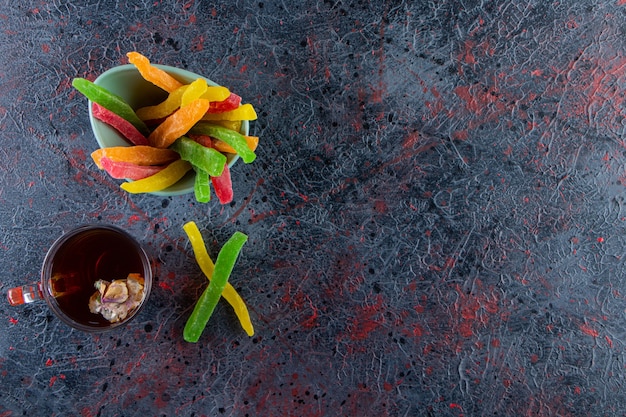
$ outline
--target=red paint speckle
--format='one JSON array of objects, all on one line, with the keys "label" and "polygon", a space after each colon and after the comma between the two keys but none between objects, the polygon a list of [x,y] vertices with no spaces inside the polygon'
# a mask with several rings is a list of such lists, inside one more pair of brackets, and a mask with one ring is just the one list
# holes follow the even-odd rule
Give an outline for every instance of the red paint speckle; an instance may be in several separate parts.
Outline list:
[{"label": "red paint speckle", "polygon": [[584,324],[580,326],[580,330],[587,335],[594,337],[594,338],[599,336],[599,332],[587,324]]},{"label": "red paint speckle", "polygon": [[462,336],[466,338],[470,338],[473,334],[472,327],[471,323],[467,322],[464,322],[460,324],[459,328],[459,332]]},{"label": "red paint speckle", "polygon": [[377,200],[376,202],[375,200],[374,207],[375,211],[382,214],[386,213],[388,210],[388,208],[386,202],[381,200]]},{"label": "red paint speckle", "polygon": [[192,51],[202,51],[204,48],[205,37],[203,35],[199,35],[192,40],[192,45],[191,47]]},{"label": "red paint speckle", "polygon": [[49,386],[51,387],[56,383],[58,379],[62,379],[63,380],[66,378],[64,374],[60,374],[59,376],[52,376],[50,379]]},{"label": "red paint speckle", "polygon": [[467,64],[474,64],[476,63],[476,59],[474,55],[472,50],[475,45],[475,42],[469,40],[465,42],[465,47],[460,57],[462,61],[463,61]]},{"label": "red paint speckle", "polygon": [[72,149],[72,154],[76,160],[76,162],[83,163],[86,161],[87,157],[87,156],[84,149],[74,149],[73,151]]},{"label": "red paint speckle", "polygon": [[411,148],[417,145],[420,141],[420,137],[418,132],[411,132],[404,138],[402,146],[404,148]]},{"label": "red paint speckle", "polygon": [[369,334],[376,330],[383,324],[384,318],[381,316],[384,309],[384,305],[382,297],[378,296],[377,299],[376,304],[372,305],[365,305],[357,310],[357,315],[350,320],[348,326],[348,332],[352,340],[364,340],[368,338]]},{"label": "red paint speckle", "polygon": [[141,221],[141,218],[137,215],[131,215],[128,220],[128,224],[129,226],[137,222]]},{"label": "red paint speckle", "polygon": [[420,337],[423,335],[424,331],[421,325],[417,324],[415,324],[412,330],[413,336]]},{"label": "red paint speckle", "polygon": [[467,140],[469,138],[469,134],[467,130],[459,130],[452,133],[452,138],[456,140],[463,141]]}]

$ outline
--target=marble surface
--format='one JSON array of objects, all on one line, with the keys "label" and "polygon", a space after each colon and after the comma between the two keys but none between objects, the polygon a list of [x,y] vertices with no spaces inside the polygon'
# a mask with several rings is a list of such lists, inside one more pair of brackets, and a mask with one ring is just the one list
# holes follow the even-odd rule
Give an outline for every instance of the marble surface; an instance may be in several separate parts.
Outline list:
[{"label": "marble surface", "polygon": [[[20,1],[0,0],[0,268],[0,416],[448,416],[614,416],[626,414],[625,325],[626,144],[624,138],[626,106],[626,0],[595,1],[300,1]],[[188,69],[229,87],[259,111],[250,131],[261,138],[256,162],[233,167],[234,202],[198,204],[191,195],[164,197],[125,194],[117,181],[98,170],[89,155],[97,146],[90,129],[85,99],[70,86],[73,77],[93,78],[125,60],[126,51],[141,51],[154,62]],[[11,308],[3,297],[9,288],[36,281],[46,250],[62,232],[84,222],[122,225],[144,244],[153,262],[156,283],[146,308],[127,326],[110,333],[87,334],[69,329],[41,303]],[[213,256],[236,229],[250,237],[230,279],[249,306],[256,333],[250,338],[241,330],[231,308],[222,301],[197,345],[184,342],[181,329],[206,284],[181,225],[190,220],[197,222]]]}]

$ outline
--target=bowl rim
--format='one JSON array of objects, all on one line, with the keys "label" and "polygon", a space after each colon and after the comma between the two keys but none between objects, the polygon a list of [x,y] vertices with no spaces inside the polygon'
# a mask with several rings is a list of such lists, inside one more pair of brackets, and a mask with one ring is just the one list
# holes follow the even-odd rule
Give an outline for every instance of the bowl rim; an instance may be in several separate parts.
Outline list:
[{"label": "bowl rim", "polygon": [[[219,86],[221,85],[208,78],[196,73],[183,69],[166,65],[158,64],[150,64],[168,73],[181,82],[188,83],[199,78],[204,79],[210,86]],[[99,148],[103,148],[115,146],[133,146],[124,139],[118,132],[114,132],[121,140],[120,145],[109,145],[103,142],[99,132],[100,128],[107,127],[113,130],[110,126],[94,117],[92,110],[92,101],[88,99],[88,112],[91,129]],[[94,80],[94,84],[100,85],[106,80],[120,73],[132,73],[141,76],[136,66],[132,64],[123,64],[108,69],[102,73]],[[173,196],[189,194],[194,191],[193,183],[189,186],[182,188],[176,189],[176,185],[185,180],[190,181],[190,176],[195,177],[195,173],[191,171],[175,184],[163,190],[146,193],[158,196]],[[249,135],[249,121],[243,120],[241,125],[240,134]],[[239,159],[239,155],[235,154],[229,154],[229,158],[228,167],[231,168]]]}]

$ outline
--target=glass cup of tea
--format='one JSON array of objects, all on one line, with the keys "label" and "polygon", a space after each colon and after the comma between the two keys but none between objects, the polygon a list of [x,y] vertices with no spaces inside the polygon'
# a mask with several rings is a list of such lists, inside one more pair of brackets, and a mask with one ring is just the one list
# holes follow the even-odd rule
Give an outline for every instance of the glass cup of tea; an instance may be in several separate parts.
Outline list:
[{"label": "glass cup of tea", "polygon": [[61,321],[78,330],[89,332],[99,332],[113,329],[125,324],[135,317],[148,298],[151,290],[153,277],[149,259],[141,245],[127,232],[117,227],[109,225],[83,225],[64,234],[56,240],[46,254],[41,271],[41,282],[10,289],[7,294],[10,305],[19,305],[44,299],[52,311]]}]

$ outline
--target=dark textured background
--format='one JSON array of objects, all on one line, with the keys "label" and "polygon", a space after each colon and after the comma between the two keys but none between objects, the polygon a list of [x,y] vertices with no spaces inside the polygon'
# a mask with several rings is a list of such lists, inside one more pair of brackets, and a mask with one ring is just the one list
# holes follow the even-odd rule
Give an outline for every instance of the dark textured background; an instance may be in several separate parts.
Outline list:
[{"label": "dark textured background", "polygon": [[[626,414],[624,243],[625,239],[626,127],[626,1],[353,1],[252,1],[0,1],[0,292],[36,280],[47,247],[64,231],[81,223],[108,223],[123,226],[144,243],[155,264],[156,286],[147,306],[129,326],[115,332],[92,336],[68,329],[40,303],[14,309],[0,299],[0,416],[462,416],[613,416]],[[183,67],[226,85],[256,107],[259,117],[251,131],[262,138],[257,160],[251,166],[239,163],[233,169],[235,200],[231,205],[197,204],[191,195],[168,198],[125,194],[115,181],[98,171],[88,154],[97,147],[87,119],[86,100],[69,85],[74,76],[91,78],[122,62],[132,49],[159,63]],[[249,305],[257,334],[248,339],[226,303],[220,303],[198,345],[184,342],[180,331],[205,284],[181,226],[190,219],[199,224],[213,256],[236,229],[251,236],[230,279]]]}]

